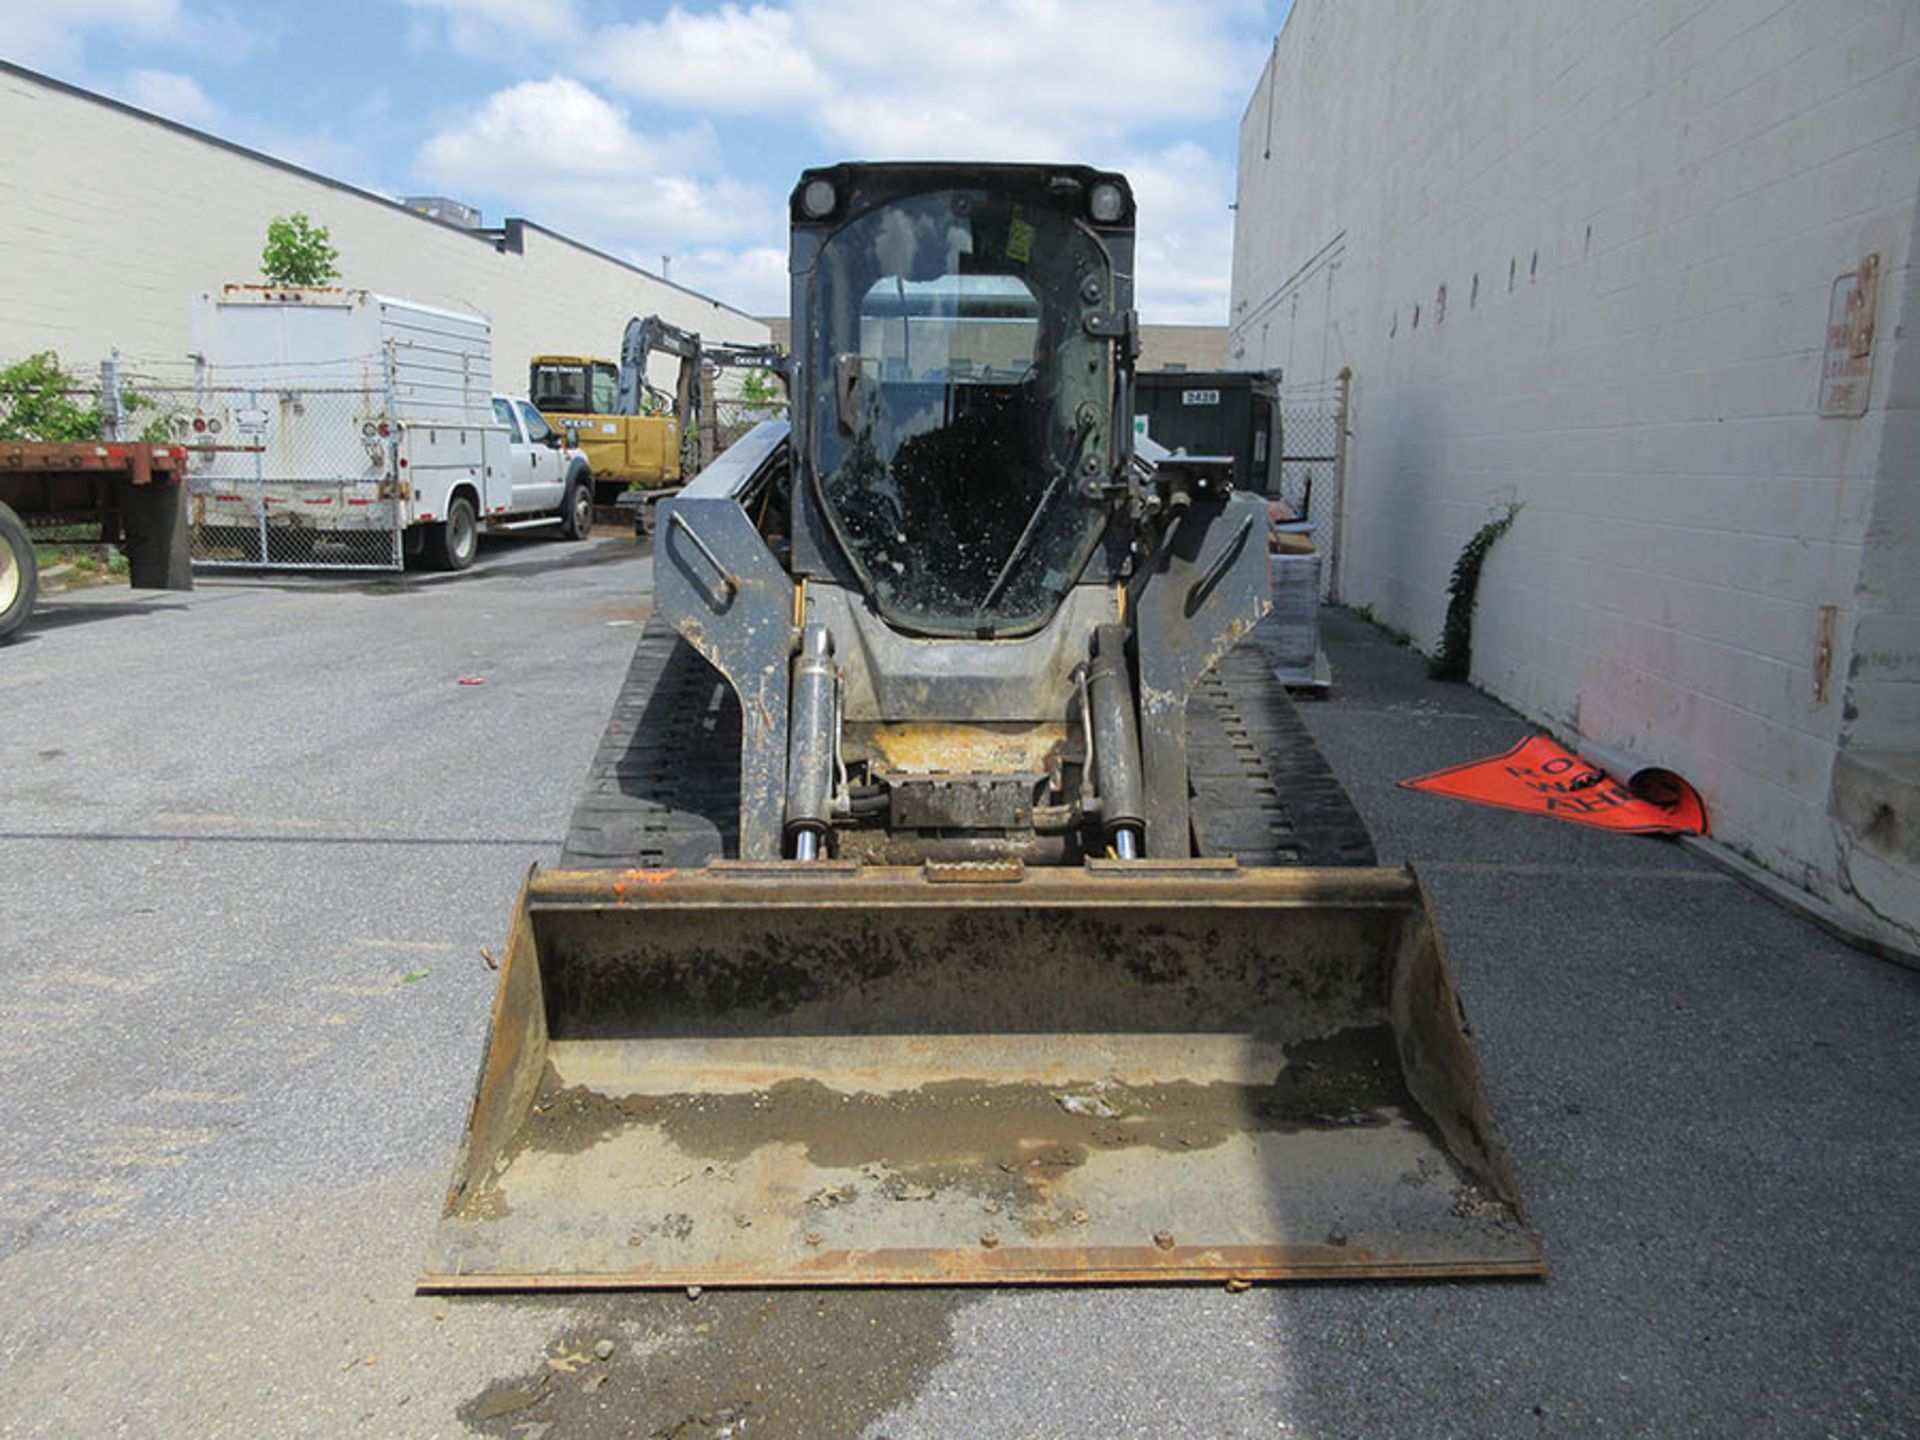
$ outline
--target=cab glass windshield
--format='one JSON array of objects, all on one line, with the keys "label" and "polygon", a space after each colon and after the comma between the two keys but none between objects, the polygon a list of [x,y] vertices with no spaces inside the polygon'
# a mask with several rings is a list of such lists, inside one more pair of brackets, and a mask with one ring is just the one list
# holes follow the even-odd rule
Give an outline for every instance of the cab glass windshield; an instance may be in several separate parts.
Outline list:
[{"label": "cab glass windshield", "polygon": [[1020,633],[1043,625],[1084,566],[1102,527],[1104,509],[1085,494],[1083,466],[1105,460],[1112,386],[1110,347],[1086,332],[1085,315],[1106,307],[1110,278],[1106,251],[1068,210],[981,191],[952,190],[907,197],[850,222],[825,243],[815,275],[816,350],[811,445],[822,505],[883,615],[901,628],[935,634]]},{"label": "cab glass windshield", "polygon": [[533,368],[530,398],[535,406],[544,411],[560,413],[587,413],[588,390],[587,367],[577,364],[541,364]]}]

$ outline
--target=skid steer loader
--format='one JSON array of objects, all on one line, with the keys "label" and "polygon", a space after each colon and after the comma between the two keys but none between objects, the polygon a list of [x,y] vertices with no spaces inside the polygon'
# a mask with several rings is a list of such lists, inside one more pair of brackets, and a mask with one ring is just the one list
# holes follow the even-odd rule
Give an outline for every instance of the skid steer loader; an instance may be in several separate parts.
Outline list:
[{"label": "skid steer loader", "polygon": [[847,164],[805,172],[791,197],[792,423],[761,425],[660,509],[654,606],[557,870],[531,873],[515,910],[476,1094],[424,1289],[1152,1281],[1541,1273],[1424,892],[1410,870],[1377,868],[1364,829],[1291,710],[1254,633],[1269,602],[1266,498],[1232,491],[1230,462],[1142,451],[1132,437],[1134,201],[1124,177],[1068,165]]}]

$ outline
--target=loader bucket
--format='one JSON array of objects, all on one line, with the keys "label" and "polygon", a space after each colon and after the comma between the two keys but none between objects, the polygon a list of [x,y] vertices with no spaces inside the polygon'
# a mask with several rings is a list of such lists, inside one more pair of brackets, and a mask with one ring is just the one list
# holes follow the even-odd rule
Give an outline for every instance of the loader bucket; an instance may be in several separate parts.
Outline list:
[{"label": "loader bucket", "polygon": [[1047,871],[976,865],[891,870],[836,863],[716,864],[703,870],[533,874],[516,910],[468,1130],[421,1287],[428,1290],[1185,1281],[1543,1274],[1542,1251],[1524,1221],[1424,893],[1410,870],[1242,870],[1229,861],[1113,862]]}]

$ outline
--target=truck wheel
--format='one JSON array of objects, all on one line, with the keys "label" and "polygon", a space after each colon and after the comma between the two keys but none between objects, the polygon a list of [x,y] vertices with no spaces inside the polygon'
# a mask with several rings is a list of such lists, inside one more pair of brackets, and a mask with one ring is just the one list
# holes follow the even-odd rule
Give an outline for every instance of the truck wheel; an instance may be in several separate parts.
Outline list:
[{"label": "truck wheel", "polygon": [[429,562],[437,569],[452,571],[464,570],[472,564],[477,550],[477,522],[472,502],[463,496],[456,496],[449,501],[446,520],[431,527],[426,535],[425,550]]},{"label": "truck wheel", "polygon": [[23,524],[10,507],[0,503],[0,640],[4,640],[23,625],[33,608],[37,594],[37,563],[32,543]]},{"label": "truck wheel", "polygon": [[580,471],[570,481],[561,510],[563,540],[578,541],[590,538],[594,504],[594,488],[589,474]]}]

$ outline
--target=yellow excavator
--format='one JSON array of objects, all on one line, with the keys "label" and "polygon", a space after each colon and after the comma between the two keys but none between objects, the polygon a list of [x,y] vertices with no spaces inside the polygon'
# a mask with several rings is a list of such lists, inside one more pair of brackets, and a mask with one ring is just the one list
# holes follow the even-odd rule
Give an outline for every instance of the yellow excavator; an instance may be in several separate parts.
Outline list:
[{"label": "yellow excavator", "polygon": [[[667,492],[713,457],[716,449],[712,391],[713,371],[746,367],[784,375],[786,355],[776,347],[704,343],[700,335],[652,316],[630,318],[624,333],[619,364],[594,356],[536,355],[529,364],[529,396],[545,418],[586,454],[596,481],[596,505],[614,506],[624,491]],[[657,388],[648,378],[649,362],[660,353],[679,360],[673,391]],[[636,507],[636,526],[644,533],[647,506]]]},{"label": "yellow excavator", "polygon": [[548,422],[568,437],[569,444],[585,452],[596,480],[596,505],[613,505],[620,493],[631,487],[651,488],[675,485],[681,477],[680,422],[673,413],[622,412],[619,407],[619,370],[611,361],[589,356],[539,355],[530,360],[529,396]]},{"label": "yellow excavator", "polygon": [[475,1094],[423,1289],[1224,1281],[1542,1274],[1426,893],[1410,869],[1378,867],[1367,832],[1293,710],[1262,645],[1269,590],[1266,497],[1234,490],[1231,460],[1169,454],[1133,436],[1135,200],[1122,175],[1065,165],[845,164],[805,171],[791,197],[792,423],[763,423],[660,507],[654,604],[555,869],[530,873],[513,915]]}]

